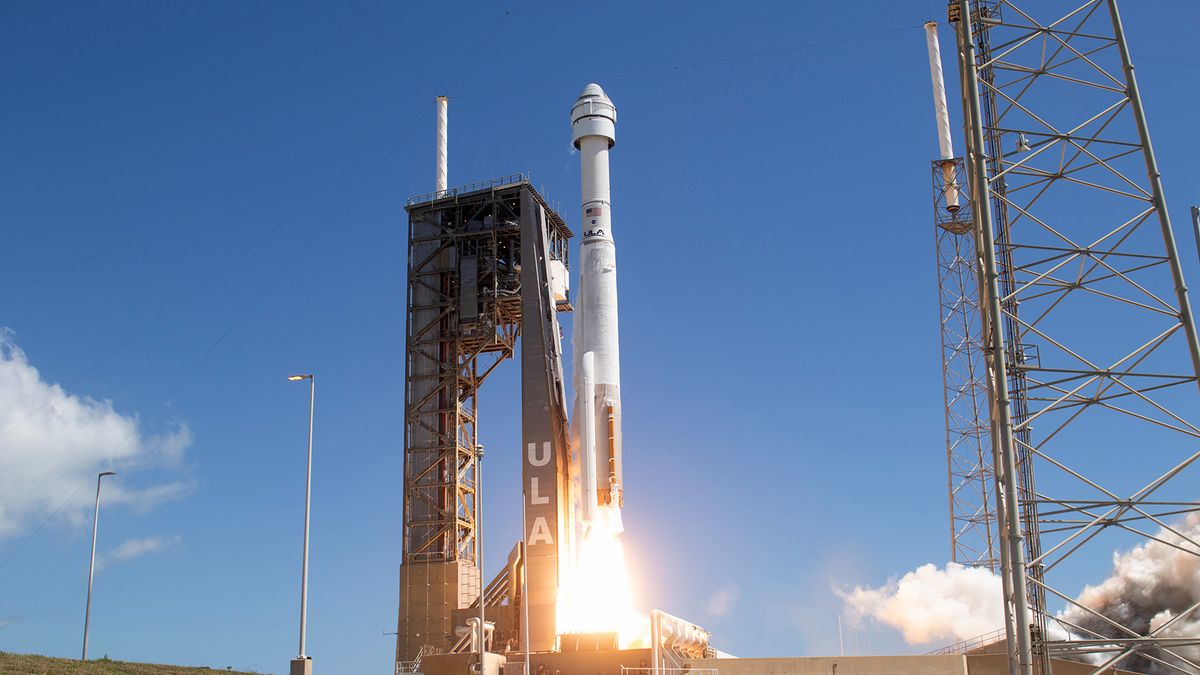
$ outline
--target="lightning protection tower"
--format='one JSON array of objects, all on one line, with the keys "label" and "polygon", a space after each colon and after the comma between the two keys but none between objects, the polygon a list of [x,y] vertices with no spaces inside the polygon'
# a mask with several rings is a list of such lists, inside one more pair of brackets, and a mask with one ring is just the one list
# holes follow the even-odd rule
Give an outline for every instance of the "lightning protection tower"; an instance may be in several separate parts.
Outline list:
[{"label": "lightning protection tower", "polygon": [[1099,575],[1115,551],[1159,541],[1186,555],[1200,556],[1200,544],[1182,531],[1181,522],[1200,511],[1194,496],[1200,472],[1200,411],[1197,396],[1200,350],[1143,106],[1116,0],[952,0],[949,19],[956,25],[967,143],[966,162],[974,203],[973,222],[979,257],[983,346],[987,367],[1008,645],[1014,674],[1049,673],[1051,658],[1089,658],[1097,673],[1114,666],[1194,673],[1200,668],[1179,649],[1200,644],[1200,636],[1186,632],[1200,606],[1180,607],[1155,620],[1108,605],[1102,594],[1081,594],[1081,580]]}]

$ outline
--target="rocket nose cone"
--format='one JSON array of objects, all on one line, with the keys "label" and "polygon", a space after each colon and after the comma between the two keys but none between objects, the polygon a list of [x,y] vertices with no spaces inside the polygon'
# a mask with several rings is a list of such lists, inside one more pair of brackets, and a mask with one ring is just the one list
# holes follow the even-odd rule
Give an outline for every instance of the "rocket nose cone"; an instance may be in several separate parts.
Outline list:
[{"label": "rocket nose cone", "polygon": [[581,139],[587,136],[599,136],[608,139],[609,148],[614,144],[615,138],[616,107],[598,84],[592,83],[586,86],[572,106],[571,112],[572,132],[572,142],[578,150],[581,146]]},{"label": "rocket nose cone", "polygon": [[607,99],[607,96],[599,84],[593,83],[589,83],[584,89],[580,95],[580,99],[594,97]]}]

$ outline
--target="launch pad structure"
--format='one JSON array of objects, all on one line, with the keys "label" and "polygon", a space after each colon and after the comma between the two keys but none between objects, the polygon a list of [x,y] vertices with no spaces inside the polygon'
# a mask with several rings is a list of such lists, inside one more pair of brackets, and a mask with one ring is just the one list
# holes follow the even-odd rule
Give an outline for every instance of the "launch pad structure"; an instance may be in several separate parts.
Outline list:
[{"label": "launch pad structure", "polygon": [[[998,572],[1003,586],[1005,669],[1012,675],[1070,673],[1089,660],[1095,674],[1132,666],[1200,673],[1181,650],[1200,646],[1200,637],[1178,630],[1200,612],[1199,602],[1152,626],[1116,619],[1065,581],[1084,558],[1155,541],[1200,558],[1200,544],[1181,532],[1180,519],[1200,518],[1200,504],[1188,490],[1200,470],[1200,418],[1193,413],[1200,379],[1200,345],[1117,0],[950,0],[947,19],[955,31],[965,144],[963,156],[954,156],[935,25],[927,24],[941,154],[933,167],[952,560]],[[583,209],[579,314],[575,323],[575,414],[569,427],[557,312],[569,310],[567,244],[573,233],[522,174],[453,189],[445,188],[445,98],[439,98],[438,179],[436,192],[410,200],[405,415],[404,535],[396,650],[397,670],[415,672],[423,657],[443,667],[474,653],[473,673],[500,667],[516,653],[542,655],[548,668],[591,643],[592,665],[612,652],[623,670],[637,650],[617,650],[603,634],[558,633],[560,574],[574,564],[569,543],[580,525],[620,507],[620,407],[614,252],[608,190],[608,152],[614,141],[616,109],[598,85],[588,85],[572,110],[573,139],[581,157]],[[481,569],[477,391],[484,381],[521,342],[523,535],[502,570],[487,585]],[[715,665],[706,631],[681,621],[696,637],[692,666]],[[649,671],[660,673],[662,634],[652,632]]]},{"label": "launch pad structure", "polygon": [[[554,311],[570,309],[566,296],[567,243],[573,233],[522,173],[409,199],[408,310],[405,392],[404,529],[396,651],[396,662],[411,662],[423,654],[462,650],[455,632],[472,607],[477,615],[482,579],[480,574],[478,477],[481,457],[477,431],[479,387],[503,361],[513,356],[524,326],[526,360],[545,352],[531,347],[530,333],[547,343],[543,325],[531,331],[529,323],[548,323],[557,329]],[[497,622],[492,644],[516,641],[518,603],[547,604],[536,586],[525,594],[514,571],[527,564],[519,546],[506,569],[484,590],[487,620]],[[565,435],[565,410],[560,379],[555,404],[562,411]],[[565,453],[565,436],[552,445],[557,454]],[[540,311],[526,316],[523,297]],[[541,579],[540,570],[522,569],[532,579]],[[554,305],[541,299],[558,298]]]},{"label": "launch pad structure", "polygon": [[[404,438],[404,525],[395,653],[396,672],[497,672],[519,655],[525,673],[532,669],[531,654],[538,654],[538,668],[645,668],[710,655],[709,634],[694,624],[657,610],[649,615],[650,648],[631,649],[633,634],[621,642],[631,608],[623,605],[625,563],[619,547],[621,492],[621,413],[617,340],[616,254],[612,235],[608,153],[615,142],[616,107],[597,84],[588,84],[571,109],[572,138],[581,155],[583,235],[578,310],[570,305],[568,273],[570,228],[523,173],[453,188],[447,188],[447,98],[438,97],[435,191],[409,199]],[[521,432],[523,532],[502,568],[489,580],[483,569],[478,392],[486,378],[518,350],[521,354]],[[576,431],[569,426],[559,311],[575,311]],[[600,575],[619,573],[601,584]]]}]

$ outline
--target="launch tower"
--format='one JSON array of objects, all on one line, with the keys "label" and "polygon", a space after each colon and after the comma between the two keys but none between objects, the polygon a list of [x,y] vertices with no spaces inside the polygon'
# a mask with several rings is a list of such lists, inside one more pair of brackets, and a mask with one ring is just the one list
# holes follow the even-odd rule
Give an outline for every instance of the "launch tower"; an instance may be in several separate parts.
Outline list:
[{"label": "launch tower", "polygon": [[[566,309],[567,242],[572,233],[524,175],[518,174],[462,187],[438,190],[409,200],[408,293],[405,386],[404,528],[396,650],[397,662],[413,661],[421,654],[453,651],[456,631],[468,608],[478,607],[482,582],[479,572],[477,479],[479,462],[477,391],[500,363],[513,355],[523,322],[522,289],[536,284]],[[536,232],[542,263],[533,266],[524,247],[532,246],[528,232]],[[507,589],[498,586],[490,595],[497,605]],[[550,452],[565,453],[564,443],[553,443]],[[543,481],[542,490],[553,491],[553,481]],[[505,611],[515,615],[516,602],[509,602]],[[526,357],[538,354],[526,341]],[[535,322],[554,318],[545,314],[532,317]],[[549,314],[558,308],[552,305],[543,309]],[[543,380],[548,369],[539,364]],[[492,640],[506,639],[501,631]],[[515,626],[513,616],[505,624]]]}]

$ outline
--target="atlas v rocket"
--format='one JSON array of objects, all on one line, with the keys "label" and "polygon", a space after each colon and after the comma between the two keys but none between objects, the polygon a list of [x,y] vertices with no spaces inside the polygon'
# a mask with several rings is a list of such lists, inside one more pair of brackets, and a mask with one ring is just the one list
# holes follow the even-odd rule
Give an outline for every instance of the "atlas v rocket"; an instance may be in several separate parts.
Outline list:
[{"label": "atlas v rocket", "polygon": [[583,233],[579,257],[579,284],[573,334],[575,408],[573,418],[573,446],[578,449],[578,469],[581,489],[579,517],[585,528],[603,514],[617,515],[622,504],[621,410],[615,241],[612,232],[609,169],[609,152],[615,142],[616,108],[598,84],[588,84],[571,109],[572,141],[580,153]]}]

